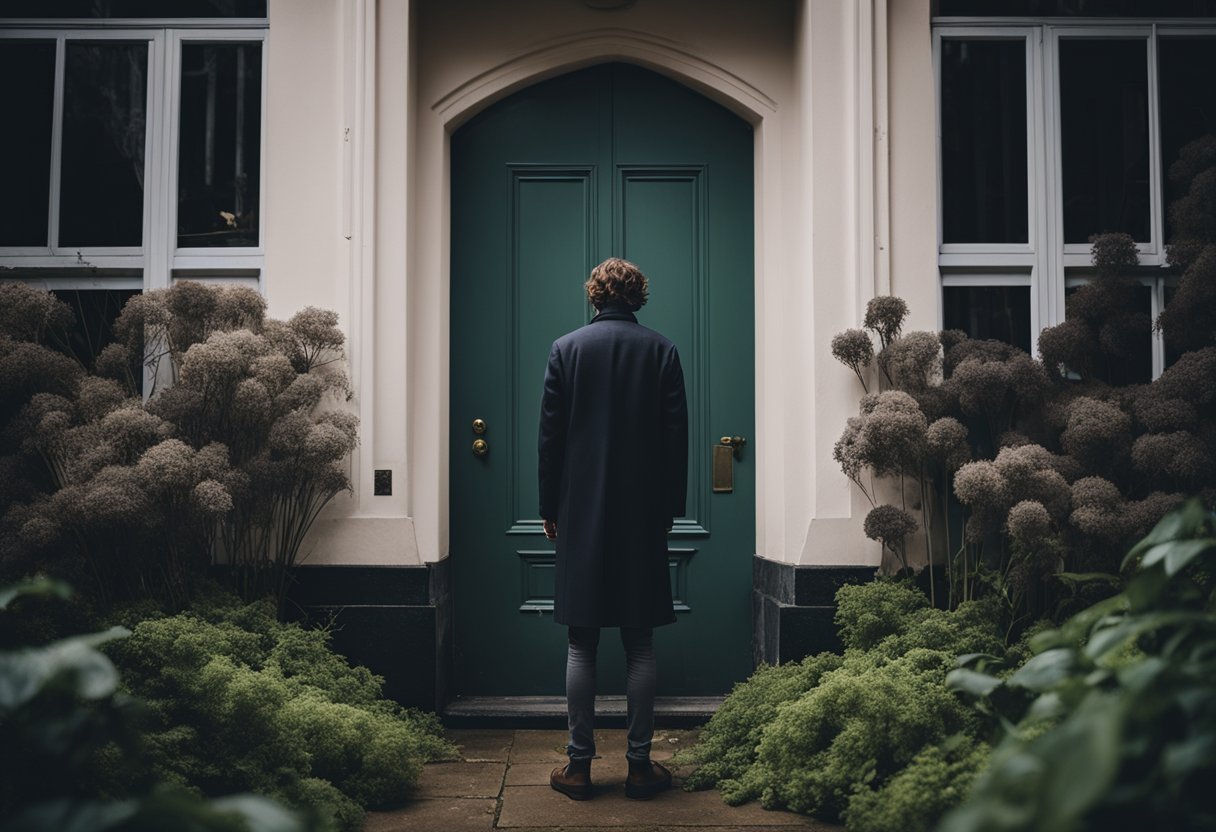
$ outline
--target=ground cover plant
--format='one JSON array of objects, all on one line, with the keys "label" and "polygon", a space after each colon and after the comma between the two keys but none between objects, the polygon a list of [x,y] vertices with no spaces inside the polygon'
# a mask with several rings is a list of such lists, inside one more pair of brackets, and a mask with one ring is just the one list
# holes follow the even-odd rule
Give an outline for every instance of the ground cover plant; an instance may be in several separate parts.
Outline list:
[{"label": "ground cover plant", "polygon": [[[0,769],[6,773],[0,781],[0,831],[21,832],[52,829],[79,832],[147,832],[170,829],[189,829],[198,832],[310,832],[332,828],[317,817],[299,817],[271,799],[251,794],[236,794],[208,800],[155,776],[144,761],[140,703],[121,692],[119,673],[100,647],[128,637],[131,631],[116,625],[102,632],[73,635],[44,644],[21,644],[0,652]],[[65,599],[71,593],[66,584],[45,578],[0,587],[0,625],[7,627],[31,598]]]},{"label": "ground cover plant", "polygon": [[[925,594],[905,581],[883,580],[839,589],[837,621],[845,647],[844,655],[822,654],[781,666],[762,666],[750,679],[738,685],[703,729],[696,746],[677,756],[677,762],[699,765],[686,782],[687,789],[719,788],[725,802],[736,804],[759,798],[766,807],[790,809],[830,820],[845,819],[851,829],[881,829],[895,804],[901,806],[901,830],[930,829],[945,807],[957,801],[986,757],[986,745],[974,739],[982,723],[944,684],[960,653],[977,652],[1003,654],[1003,634],[992,602],[968,602],[953,612],[930,607]],[[947,752],[939,746],[953,742]]]},{"label": "ground cover plant", "polygon": [[317,811],[346,831],[360,828],[364,808],[388,805],[407,799],[425,761],[454,754],[434,715],[402,707],[381,697],[382,680],[361,667],[352,667],[329,647],[329,632],[278,621],[270,598],[247,605],[230,592],[218,590],[197,599],[191,609],[177,614],[136,620],[129,638],[107,646],[129,692],[145,702],[153,717],[146,731],[146,756],[158,777],[206,795],[250,790]]},{"label": "ground cover plant", "polygon": [[[359,829],[365,809],[405,799],[425,760],[451,753],[435,718],[382,699],[380,679],[331,651],[328,632],[282,622],[292,573],[302,541],[320,510],[349,484],[346,465],[357,436],[356,418],[339,407],[351,390],[341,367],[343,339],[334,313],[309,308],[282,322],[265,317],[265,300],[251,290],[185,282],[131,298],[113,325],[115,338],[92,359],[61,349],[73,312],[53,296],[16,283],[0,283],[0,559],[0,580],[42,573],[70,579],[84,591],[65,606],[28,599],[22,616],[0,628],[0,648],[83,651],[93,682],[100,667],[109,687],[88,713],[62,708],[49,732],[76,768],[42,773],[40,788],[9,790],[13,802],[33,796],[110,801],[79,810],[112,817],[118,800],[130,815],[120,828],[244,828],[207,807],[254,808],[280,805],[253,798],[204,799],[255,792],[304,810],[325,829]],[[14,767],[48,737],[22,730],[23,711],[0,716]],[[70,639],[98,622],[120,626],[125,637],[104,644]],[[130,782],[156,784],[156,791],[131,795]],[[214,574],[224,575],[230,590],[216,588]],[[92,791],[73,793],[73,776]]]},{"label": "ground cover plant", "polygon": [[989,768],[978,777],[968,800],[945,819],[940,832],[990,832],[1138,829],[1200,830],[1216,828],[1216,679],[1216,516],[1194,500],[1166,517],[1128,555],[1124,565],[1132,573],[1122,591],[1031,639],[1035,655],[1012,675],[993,672],[991,656],[969,656],[947,681],[974,699],[977,709],[988,716],[997,741]]}]

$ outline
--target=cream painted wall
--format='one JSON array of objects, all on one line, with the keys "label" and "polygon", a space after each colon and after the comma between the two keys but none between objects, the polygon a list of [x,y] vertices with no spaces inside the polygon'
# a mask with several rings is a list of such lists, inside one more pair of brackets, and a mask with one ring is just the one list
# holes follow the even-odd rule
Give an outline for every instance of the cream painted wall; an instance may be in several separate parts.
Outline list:
[{"label": "cream painted wall", "polygon": [[905,330],[935,330],[940,329],[937,260],[937,186],[936,113],[930,21],[930,0],[896,0],[891,3],[890,33],[891,239],[891,292],[907,301],[911,310]]},{"label": "cream painted wall", "polygon": [[[866,506],[837,468],[830,450],[861,392],[851,373],[832,359],[828,345],[835,331],[859,324],[866,301],[892,281],[898,291],[934,289],[932,188],[904,193],[932,176],[932,86],[921,76],[930,59],[927,0],[898,0],[888,21],[884,1],[788,0],[640,0],[627,11],[595,12],[578,0],[428,2],[348,0],[339,3],[272,0],[269,57],[266,287],[273,313],[281,316],[309,303],[339,309],[348,335],[363,442],[351,465],[356,494],[333,503],[306,544],[309,563],[419,563],[448,554],[448,136],[463,120],[516,88],[605,59],[634,61],[678,79],[740,113],[756,126],[757,465],[757,554],[780,561],[820,564],[877,563],[879,551],[860,532]],[[394,496],[372,497],[372,470],[393,470]],[[886,180],[887,84],[891,89],[891,185]]]}]

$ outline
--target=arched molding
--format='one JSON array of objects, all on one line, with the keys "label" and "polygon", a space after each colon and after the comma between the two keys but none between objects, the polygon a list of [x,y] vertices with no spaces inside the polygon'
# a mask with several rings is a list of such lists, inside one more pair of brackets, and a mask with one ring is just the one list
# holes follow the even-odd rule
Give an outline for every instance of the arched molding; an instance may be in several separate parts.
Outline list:
[{"label": "arched molding", "polygon": [[777,110],[776,101],[731,71],[684,50],[676,41],[629,29],[606,28],[543,41],[530,48],[475,75],[435,101],[430,107],[450,132],[485,107],[519,89],[555,76],[600,63],[619,61],[634,63],[664,74],[706,95],[756,126]]}]

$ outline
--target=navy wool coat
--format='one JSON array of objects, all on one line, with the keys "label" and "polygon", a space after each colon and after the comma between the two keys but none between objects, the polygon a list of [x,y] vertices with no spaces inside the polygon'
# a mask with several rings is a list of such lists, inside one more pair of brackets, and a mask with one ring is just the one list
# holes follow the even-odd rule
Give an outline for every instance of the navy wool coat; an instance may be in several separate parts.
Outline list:
[{"label": "navy wool coat", "polygon": [[585,326],[558,339],[552,344],[545,375],[539,430],[539,486],[541,518],[558,522],[554,620],[560,624],[589,627],[652,627],[675,622],[668,565],[667,532],[675,518],[685,515],[688,447],[687,409],[682,369],[675,345],[662,335],[637,323],[635,315],[623,308],[607,307]]}]

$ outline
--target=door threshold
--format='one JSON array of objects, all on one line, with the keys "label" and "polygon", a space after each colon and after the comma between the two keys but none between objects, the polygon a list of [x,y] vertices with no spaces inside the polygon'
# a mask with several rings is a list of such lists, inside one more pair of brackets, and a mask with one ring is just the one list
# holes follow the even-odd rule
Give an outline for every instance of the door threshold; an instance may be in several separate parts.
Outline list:
[{"label": "door threshold", "polygon": [[[564,728],[568,725],[565,696],[457,696],[439,711],[444,726],[451,728]],[[724,701],[725,696],[674,696],[655,698],[655,723],[657,727],[688,728],[704,725]],[[605,695],[596,697],[596,726],[601,727],[625,727],[627,704],[625,695]]]}]

